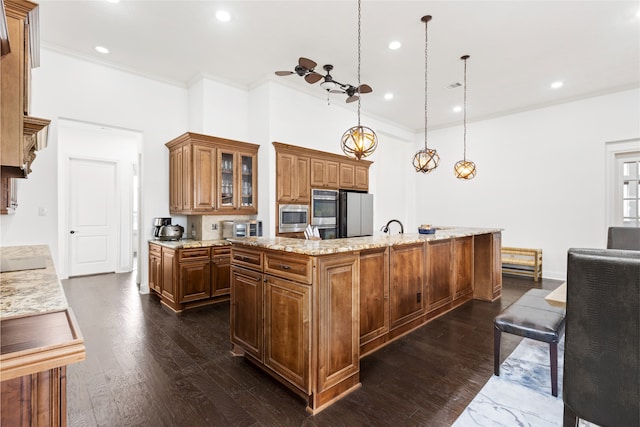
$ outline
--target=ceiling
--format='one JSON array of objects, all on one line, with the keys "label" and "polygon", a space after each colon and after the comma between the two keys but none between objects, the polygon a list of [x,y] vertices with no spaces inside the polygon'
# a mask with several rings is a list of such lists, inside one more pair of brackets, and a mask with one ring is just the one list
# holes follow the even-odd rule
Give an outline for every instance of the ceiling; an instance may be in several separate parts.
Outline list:
[{"label": "ceiling", "polygon": [[[437,128],[461,123],[463,114],[453,112],[452,107],[463,104],[463,88],[448,89],[452,83],[463,82],[463,54],[469,54],[467,118],[472,121],[640,86],[640,5],[638,1],[586,1],[582,0],[526,1],[392,1],[362,0],[361,82],[369,84],[374,92],[362,96],[362,113],[387,120],[411,130],[424,129],[424,65],[425,27],[421,19],[425,14],[434,16],[428,28],[428,128]],[[325,99],[328,94],[317,84],[311,85],[295,74],[283,77],[275,76],[274,71],[294,69],[299,57],[310,58],[318,63],[316,70],[321,72],[324,64],[333,64],[332,76],[340,82],[357,85],[357,1],[293,1],[135,1],[123,0],[116,4],[103,0],[87,1],[40,0],[41,46],[186,87],[200,76],[206,76],[247,90],[271,80]],[[330,102],[356,111],[357,103],[345,104],[346,95],[330,93]],[[214,15],[219,8],[228,11],[233,17],[228,23],[219,22]],[[394,51],[387,47],[392,40],[399,40],[403,47]],[[553,90],[548,86],[557,79],[565,82],[562,88]],[[107,47],[111,52],[106,55],[94,51],[96,45]],[[388,92],[395,94],[393,100],[385,100],[383,95]]]}]

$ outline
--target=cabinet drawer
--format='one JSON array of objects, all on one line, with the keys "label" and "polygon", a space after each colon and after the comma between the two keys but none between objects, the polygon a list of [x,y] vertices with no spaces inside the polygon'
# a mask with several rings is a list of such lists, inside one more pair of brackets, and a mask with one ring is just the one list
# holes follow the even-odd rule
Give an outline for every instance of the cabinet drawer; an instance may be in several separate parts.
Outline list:
[{"label": "cabinet drawer", "polygon": [[312,266],[311,258],[306,256],[298,256],[291,254],[271,253],[267,252],[265,255],[265,272],[272,275],[291,279],[305,283],[311,284]]},{"label": "cabinet drawer", "polygon": [[183,249],[179,251],[179,261],[185,261],[196,260],[207,259],[210,257],[210,253],[209,248],[199,248],[195,249]]},{"label": "cabinet drawer", "polygon": [[231,249],[232,248],[229,247],[225,248],[221,248],[223,249],[218,248],[214,249],[211,250],[211,257],[212,261],[217,262],[225,261],[230,262]]},{"label": "cabinet drawer", "polygon": [[153,255],[160,256],[161,254],[161,246],[159,245],[153,244],[149,244],[149,252],[150,256],[152,253]]},{"label": "cabinet drawer", "polygon": [[263,259],[262,252],[248,249],[242,249],[233,247],[231,251],[231,256],[233,264],[245,266],[249,268],[256,269],[262,271],[263,265]]}]

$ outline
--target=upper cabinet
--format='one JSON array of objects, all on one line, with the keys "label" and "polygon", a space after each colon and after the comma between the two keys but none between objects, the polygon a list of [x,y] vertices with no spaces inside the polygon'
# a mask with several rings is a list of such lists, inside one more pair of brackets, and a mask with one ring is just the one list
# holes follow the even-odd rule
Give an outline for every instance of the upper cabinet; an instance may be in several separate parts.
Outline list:
[{"label": "upper cabinet", "polygon": [[31,171],[32,164],[36,156],[35,152],[47,146],[47,131],[50,121],[29,116],[30,111],[30,82],[31,68],[38,65],[39,60],[38,27],[38,4],[23,0],[4,0],[4,16],[0,17],[2,29],[8,38],[1,37],[0,78],[0,152],[2,205],[0,209],[1,214],[12,213],[15,206],[15,193],[8,197],[11,188],[15,188],[14,178],[26,178]]},{"label": "upper cabinet", "polygon": [[171,214],[257,214],[257,159],[258,145],[248,143],[188,132],[165,144],[169,150],[169,194]]},{"label": "upper cabinet", "polygon": [[344,156],[277,142],[273,142],[276,153],[276,172],[277,203],[293,203],[306,204],[310,203],[311,189],[321,188],[368,191],[369,185],[369,168],[372,162],[365,160],[357,160]]}]

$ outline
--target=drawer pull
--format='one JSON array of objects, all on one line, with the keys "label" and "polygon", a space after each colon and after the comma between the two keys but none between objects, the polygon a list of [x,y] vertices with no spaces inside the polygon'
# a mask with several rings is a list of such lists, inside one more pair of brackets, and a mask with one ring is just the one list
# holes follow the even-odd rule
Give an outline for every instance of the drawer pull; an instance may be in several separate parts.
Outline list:
[{"label": "drawer pull", "polygon": [[256,277],[256,281],[259,281],[257,282],[261,281],[261,277]]},{"label": "drawer pull", "polygon": [[292,268],[288,265],[281,264],[280,267],[284,270],[288,270]]}]

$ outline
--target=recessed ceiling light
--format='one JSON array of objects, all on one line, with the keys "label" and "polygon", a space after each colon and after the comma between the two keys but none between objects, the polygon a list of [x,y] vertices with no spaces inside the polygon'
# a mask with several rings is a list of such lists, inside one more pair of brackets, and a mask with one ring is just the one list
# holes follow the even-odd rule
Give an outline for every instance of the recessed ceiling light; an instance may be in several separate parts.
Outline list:
[{"label": "recessed ceiling light", "polygon": [[390,100],[394,98],[394,94],[390,92],[386,93],[385,92],[384,99],[386,100]]},{"label": "recessed ceiling light", "polygon": [[396,50],[400,48],[402,44],[398,41],[393,41],[389,43],[388,48],[392,50]]},{"label": "recessed ceiling light", "polygon": [[95,49],[97,51],[104,54],[108,54],[109,52],[110,51],[106,48],[101,46],[96,46]]},{"label": "recessed ceiling light", "polygon": [[460,106],[454,106],[452,110],[454,111],[452,112],[458,113],[462,111],[462,107]]},{"label": "recessed ceiling light", "polygon": [[220,10],[216,12],[216,17],[219,21],[223,22],[227,22],[230,21],[231,17],[229,13],[225,11],[221,10]]},{"label": "recessed ceiling light", "polygon": [[553,89],[558,89],[562,87],[563,86],[563,82],[561,81],[556,81],[552,83],[551,83],[550,87]]}]

